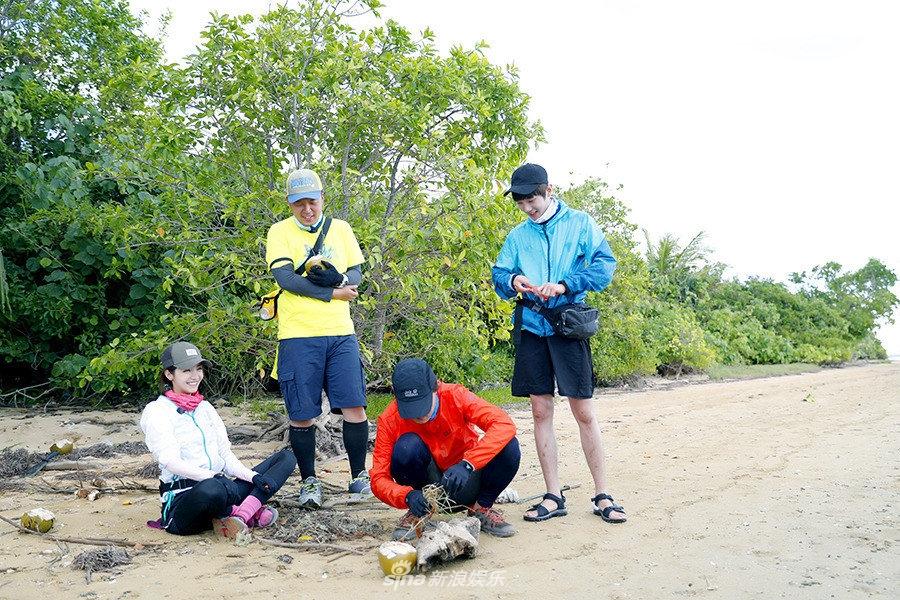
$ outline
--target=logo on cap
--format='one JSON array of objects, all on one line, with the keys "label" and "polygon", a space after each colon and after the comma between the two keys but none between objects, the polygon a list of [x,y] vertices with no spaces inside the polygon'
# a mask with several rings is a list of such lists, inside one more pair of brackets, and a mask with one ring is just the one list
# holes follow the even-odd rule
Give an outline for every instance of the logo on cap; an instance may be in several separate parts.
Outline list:
[{"label": "logo on cap", "polygon": [[306,176],[308,177],[301,177],[290,180],[290,185],[292,188],[299,187],[304,187],[315,188],[318,184],[314,178]]},{"label": "logo on cap", "polygon": [[418,391],[416,387],[415,389],[407,390],[404,393],[404,397],[417,397],[418,395]]},{"label": "logo on cap", "polygon": [[320,200],[322,197],[322,185],[320,177],[313,171],[309,169],[298,169],[293,171],[288,175],[287,182],[287,198],[290,203],[302,199]]}]

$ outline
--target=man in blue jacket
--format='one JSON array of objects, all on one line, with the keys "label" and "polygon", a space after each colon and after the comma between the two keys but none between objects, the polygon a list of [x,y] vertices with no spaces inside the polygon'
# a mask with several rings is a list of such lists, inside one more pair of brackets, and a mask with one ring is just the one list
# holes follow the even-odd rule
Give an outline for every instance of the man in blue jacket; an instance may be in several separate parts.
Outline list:
[{"label": "man in blue jacket", "polygon": [[[553,195],[546,170],[538,164],[525,164],[514,171],[507,194],[511,194],[517,205],[528,217],[508,234],[492,271],[495,290],[501,298],[510,299],[520,295],[550,308],[583,301],[587,291],[602,291],[611,281],[616,263],[607,240],[597,224],[588,214],[571,208]],[[614,502],[607,489],[601,432],[593,410],[593,372],[589,340],[568,338],[556,334],[548,321],[541,315],[527,308],[517,308],[516,327],[522,329],[517,343],[511,395],[531,398],[536,446],[547,490],[542,500],[524,514],[525,521],[541,521],[567,514],[559,480],[557,447],[553,426],[554,392],[567,397],[579,427],[582,447],[595,485],[595,495],[592,499],[594,513],[610,523],[625,522],[625,511]]]}]

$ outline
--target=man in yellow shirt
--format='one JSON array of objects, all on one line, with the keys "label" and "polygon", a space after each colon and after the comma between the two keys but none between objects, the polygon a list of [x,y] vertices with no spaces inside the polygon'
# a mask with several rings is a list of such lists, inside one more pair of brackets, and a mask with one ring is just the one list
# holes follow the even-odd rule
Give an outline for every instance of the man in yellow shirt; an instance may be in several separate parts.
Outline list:
[{"label": "man in yellow shirt", "polygon": [[[350,302],[356,298],[364,258],[349,223],[323,216],[323,188],[320,177],[310,169],[298,169],[289,174],[287,181],[287,202],[294,215],[271,226],[267,235],[266,260],[272,274],[283,291],[278,301],[278,339],[277,377],[290,420],[290,440],[303,480],[299,502],[309,508],[319,508],[322,501],[321,484],[315,474],[315,418],[321,414],[322,390],[326,392],[333,413],[343,415],[343,440],[349,459],[352,480],[349,487],[351,493],[371,494],[365,463],[368,439],[364,374],[350,309]],[[327,230],[316,262],[323,266],[306,272],[305,266],[321,232]]]}]

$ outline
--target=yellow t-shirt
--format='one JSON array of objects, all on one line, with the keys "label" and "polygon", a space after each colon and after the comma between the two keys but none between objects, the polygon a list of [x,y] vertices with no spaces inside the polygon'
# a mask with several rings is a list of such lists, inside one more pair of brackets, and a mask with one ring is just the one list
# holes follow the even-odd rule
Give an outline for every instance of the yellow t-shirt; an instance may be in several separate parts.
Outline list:
[{"label": "yellow t-shirt", "polygon": [[[328,302],[292,293],[285,290],[278,299],[278,340],[305,337],[350,335],[354,333],[354,326],[350,314],[350,303],[342,300],[332,300]],[[266,263],[271,269],[273,261],[282,258],[290,258],[295,268],[305,260],[315,243],[320,232],[311,233],[300,228],[294,218],[290,217],[271,226],[267,234]],[[333,219],[320,253],[342,273],[349,268],[364,263],[364,258],[350,225],[343,220]],[[286,264],[276,262],[275,266]]]}]

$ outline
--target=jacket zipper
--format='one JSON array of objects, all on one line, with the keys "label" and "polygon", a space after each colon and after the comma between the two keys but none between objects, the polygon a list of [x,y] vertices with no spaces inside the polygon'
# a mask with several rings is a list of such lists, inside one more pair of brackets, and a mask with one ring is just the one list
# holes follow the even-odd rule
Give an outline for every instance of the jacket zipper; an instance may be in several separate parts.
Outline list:
[{"label": "jacket zipper", "polygon": [[[546,223],[541,224],[542,231],[547,242],[547,249],[548,247],[547,256],[547,261],[548,271],[547,282],[550,283],[551,271],[551,261],[550,256],[551,252],[551,248],[549,236],[546,227]],[[549,306],[549,300],[548,302],[548,308]]]},{"label": "jacket zipper", "polygon": [[192,412],[186,413],[189,415],[193,423],[200,432],[201,434],[203,449],[208,461],[208,468],[212,471],[212,461],[207,449],[206,442],[205,434],[203,430],[199,425],[196,420]]},{"label": "jacket zipper", "polygon": [[541,224],[543,234],[547,242],[548,250],[547,257],[548,273],[547,282],[550,282],[551,273],[551,269],[550,252],[551,251],[550,244],[549,236],[546,230],[546,224]]}]

